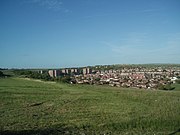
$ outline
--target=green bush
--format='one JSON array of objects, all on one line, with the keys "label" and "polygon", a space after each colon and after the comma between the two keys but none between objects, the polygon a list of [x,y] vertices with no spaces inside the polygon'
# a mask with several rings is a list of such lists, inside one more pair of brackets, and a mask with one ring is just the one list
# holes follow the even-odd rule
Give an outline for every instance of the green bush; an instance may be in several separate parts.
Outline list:
[{"label": "green bush", "polygon": [[1,70],[0,73],[0,77],[4,77],[5,76]]},{"label": "green bush", "polygon": [[176,80],[176,83],[179,84],[180,84],[180,79]]},{"label": "green bush", "polygon": [[171,84],[165,84],[167,85],[160,84],[158,87],[159,90],[172,90],[176,88],[174,87],[172,87]]},{"label": "green bush", "polygon": [[40,79],[48,81],[52,80],[52,79],[47,72],[46,72],[42,74],[35,71],[25,70],[14,70],[14,73],[17,75],[27,77],[27,78]]}]

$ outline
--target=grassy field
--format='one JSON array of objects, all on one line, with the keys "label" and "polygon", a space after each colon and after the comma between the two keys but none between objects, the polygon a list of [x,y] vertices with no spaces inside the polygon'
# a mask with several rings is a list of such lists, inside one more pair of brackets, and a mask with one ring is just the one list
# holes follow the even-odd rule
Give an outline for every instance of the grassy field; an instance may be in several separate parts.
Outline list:
[{"label": "grassy field", "polygon": [[178,84],[176,90],[170,91],[147,90],[129,89],[117,88],[106,86],[77,85],[59,84],[57,83],[43,82],[36,80],[31,80],[20,78],[8,78],[4,79],[0,79],[0,134],[29,134],[27,135],[36,134],[63,134],[67,135],[72,134],[78,134],[82,135],[91,134],[133,134],[143,135],[148,134],[150,135],[155,134],[172,134],[170,133],[178,134],[180,126],[180,88]]}]

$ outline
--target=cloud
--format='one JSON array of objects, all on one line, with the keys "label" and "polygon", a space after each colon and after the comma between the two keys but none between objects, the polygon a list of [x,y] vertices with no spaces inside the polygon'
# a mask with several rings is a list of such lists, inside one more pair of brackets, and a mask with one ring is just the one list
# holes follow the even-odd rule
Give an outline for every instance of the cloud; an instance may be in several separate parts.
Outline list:
[{"label": "cloud", "polygon": [[60,11],[66,13],[70,12],[69,11],[69,9],[64,8],[62,0],[30,0],[25,3],[28,3],[36,4],[50,10],[56,11]]},{"label": "cloud", "polygon": [[84,19],[89,19],[99,17],[103,17],[115,15],[117,16],[121,15],[125,15],[128,14],[126,15],[133,14],[131,15],[144,14],[150,14],[150,15],[155,12],[162,10],[160,9],[155,9],[151,8],[153,9],[149,9],[135,10],[126,11],[116,12],[106,10],[108,11],[101,13],[98,14],[98,13],[92,15],[88,15],[84,16]]},{"label": "cloud", "polygon": [[146,13],[155,12],[161,10],[159,9],[145,9],[143,10],[136,11],[134,12]]},{"label": "cloud", "polygon": [[152,63],[156,62],[167,63],[179,63],[180,55],[179,56],[180,48],[180,33],[173,34],[166,39],[165,37],[164,41],[160,41],[162,45],[160,45],[154,41],[152,39],[152,41],[147,37],[149,37],[148,34],[144,33],[133,33],[132,35],[122,39],[115,43],[111,42],[100,42],[105,45],[106,45],[113,54],[113,55],[122,59],[125,61],[128,61],[125,63]]}]

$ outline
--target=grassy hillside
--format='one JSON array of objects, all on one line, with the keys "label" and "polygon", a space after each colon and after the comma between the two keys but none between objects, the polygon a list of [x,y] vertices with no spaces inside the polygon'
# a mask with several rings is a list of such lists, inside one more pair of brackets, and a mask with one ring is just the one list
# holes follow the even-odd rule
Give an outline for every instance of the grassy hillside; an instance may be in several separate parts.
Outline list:
[{"label": "grassy hillside", "polygon": [[57,83],[42,82],[37,80],[31,80],[16,78],[7,78],[5,79],[0,79],[0,134],[74,134],[79,134],[83,135],[88,134],[158,134],[169,134],[177,131],[180,127],[180,92],[178,89],[173,91],[159,91],[131,89],[126,89],[102,86],[80,85],[57,84]]}]

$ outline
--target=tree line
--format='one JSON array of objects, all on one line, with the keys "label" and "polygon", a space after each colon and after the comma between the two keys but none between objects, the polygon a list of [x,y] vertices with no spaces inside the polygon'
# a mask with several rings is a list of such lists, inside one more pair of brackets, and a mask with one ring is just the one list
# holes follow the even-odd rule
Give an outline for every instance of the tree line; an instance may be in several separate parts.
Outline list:
[{"label": "tree line", "polygon": [[40,79],[46,81],[53,81],[66,83],[70,83],[72,80],[70,76],[70,75],[63,76],[55,78],[51,77],[48,73],[48,71],[42,72],[44,73],[39,73],[38,71],[34,71],[23,69],[25,70],[21,69],[17,69],[19,70],[15,70],[13,71],[15,75],[22,77],[37,79]]}]

